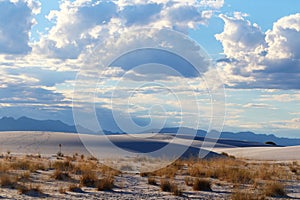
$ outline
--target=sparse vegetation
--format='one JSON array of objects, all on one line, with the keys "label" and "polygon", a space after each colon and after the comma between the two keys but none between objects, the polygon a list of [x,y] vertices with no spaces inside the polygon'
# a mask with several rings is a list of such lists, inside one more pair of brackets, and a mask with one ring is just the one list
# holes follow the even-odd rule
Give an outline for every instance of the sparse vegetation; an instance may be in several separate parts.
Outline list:
[{"label": "sparse vegetation", "polygon": [[182,196],[183,191],[176,185],[178,184],[173,183],[166,179],[161,179],[160,187],[162,191],[167,192],[171,192],[175,195],[178,196]]},{"label": "sparse vegetation", "polygon": [[109,176],[110,177],[106,177],[102,179],[97,182],[97,186],[96,186],[99,192],[100,191],[109,191],[113,189],[114,185],[114,178]]},{"label": "sparse vegetation", "polygon": [[92,171],[87,171],[82,174],[80,178],[80,183],[82,186],[91,187],[96,187],[96,186],[98,182],[98,178],[95,172],[91,170]]},{"label": "sparse vegetation", "polygon": [[71,184],[70,186],[69,184],[69,189],[68,187],[69,191],[78,193],[82,193],[83,192],[80,186],[76,184]]},{"label": "sparse vegetation", "polygon": [[70,171],[74,170],[75,167],[73,163],[69,160],[65,160],[63,161],[57,161],[54,163],[53,163],[52,167],[53,165],[54,169],[64,171]]},{"label": "sparse vegetation", "polygon": [[162,179],[160,183],[160,186],[161,190],[167,192],[171,192],[171,184],[169,180],[163,179]]},{"label": "sparse vegetation", "polygon": [[153,185],[157,185],[156,179],[153,177],[148,177],[148,184]]},{"label": "sparse vegetation", "polygon": [[23,194],[31,196],[40,197],[38,196],[43,196],[44,194],[41,189],[39,185],[30,185],[29,187],[25,185],[20,185],[18,188],[18,192],[21,194]]},{"label": "sparse vegetation", "polygon": [[[248,200],[262,200],[269,197],[286,197],[285,188],[283,184],[287,180],[300,181],[299,173],[300,167],[297,162],[289,163],[257,162],[234,159],[227,156],[222,158],[206,160],[194,159],[178,161],[162,169],[148,173],[141,173],[141,179],[144,184],[159,186],[162,191],[168,192],[178,196],[186,195],[200,191],[212,192],[212,185],[216,186],[216,191],[223,185],[229,188],[234,188],[226,198]],[[50,182],[60,181],[55,191],[64,194],[68,191],[80,193],[84,192],[85,187],[92,187],[99,191],[111,191],[115,187],[122,189],[127,181],[115,179],[121,172],[101,164],[94,158],[88,157],[84,160],[79,159],[79,155],[65,156],[59,160],[49,160],[46,158],[34,155],[19,157],[11,155],[10,159],[6,160],[5,156],[0,159],[0,185],[4,190],[11,189],[16,189],[22,194],[44,197],[42,190],[44,185],[39,178],[43,175],[50,178]],[[185,182],[187,191],[183,191],[182,182]],[[61,185],[71,183],[69,186]]]},{"label": "sparse vegetation", "polygon": [[184,180],[186,185],[189,186],[193,186],[193,179],[189,177],[186,176]]},{"label": "sparse vegetation", "polygon": [[59,191],[60,194],[65,194],[66,193],[66,189],[61,186],[58,191]]},{"label": "sparse vegetation", "polygon": [[209,180],[205,179],[198,179],[198,178],[194,180],[193,185],[193,189],[197,191],[212,191],[211,186],[211,182]]},{"label": "sparse vegetation", "polygon": [[286,195],[287,195],[283,184],[279,182],[270,182],[272,183],[268,183],[265,187],[265,195],[271,197],[286,197]]},{"label": "sparse vegetation", "polygon": [[52,177],[53,178],[56,180],[65,181],[69,180],[71,178],[68,172],[64,172],[59,169],[56,169],[53,174]]},{"label": "sparse vegetation", "polygon": [[0,177],[0,186],[2,187],[14,189],[17,188],[18,184],[17,183],[17,177],[15,176],[4,174],[3,173]]}]

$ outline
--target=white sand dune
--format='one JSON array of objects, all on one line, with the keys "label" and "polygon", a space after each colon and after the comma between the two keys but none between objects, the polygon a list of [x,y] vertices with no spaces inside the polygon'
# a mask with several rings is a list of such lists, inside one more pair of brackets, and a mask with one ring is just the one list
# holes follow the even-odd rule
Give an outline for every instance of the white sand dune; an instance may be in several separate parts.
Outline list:
[{"label": "white sand dune", "polygon": [[[62,153],[71,155],[75,153],[90,155],[89,151],[85,147],[82,142],[81,139],[89,146],[89,150],[93,151],[97,151],[99,158],[99,154],[110,158],[113,156],[117,156],[122,157],[126,155],[126,152],[139,153],[144,154],[142,153],[155,152],[151,155],[159,157],[161,156],[172,157],[174,153],[179,150],[187,150],[184,156],[198,155],[200,148],[198,147],[202,147],[201,151],[208,154],[208,157],[218,155],[215,153],[220,153],[224,152],[237,157],[249,159],[266,160],[276,160],[280,161],[295,160],[300,160],[300,146],[286,147],[274,147],[264,146],[263,144],[240,141],[226,140],[220,140],[215,144],[215,148],[211,148],[215,142],[214,140],[208,140],[204,143],[202,138],[196,138],[196,140],[192,141],[193,138],[189,136],[181,136],[175,140],[172,135],[164,134],[144,134],[136,136],[132,135],[114,135],[108,136],[100,135],[88,135],[68,133],[40,132],[0,132],[0,152],[4,153],[8,151],[21,154],[56,154],[59,150],[59,144],[62,144]],[[171,141],[172,143],[167,151],[162,156],[158,150],[170,143]],[[119,148],[112,149],[111,142]],[[214,151],[209,153],[208,151]]]},{"label": "white sand dune", "polygon": [[[131,152],[132,155],[139,154],[143,154],[151,152],[153,157],[173,157],[176,152],[182,152],[186,151],[185,156],[193,156],[198,155],[200,149],[194,145],[186,145],[192,142],[185,139],[180,139],[173,141],[174,137],[170,135],[166,135],[158,134],[154,136],[151,134],[143,134],[138,136],[126,135],[112,135],[108,136],[102,135],[92,135],[69,133],[45,132],[23,132],[19,131],[17,132],[0,132],[0,152],[4,153],[8,151],[21,154],[56,154],[59,150],[59,144],[61,144],[63,153],[72,155],[72,154],[76,153],[88,155],[90,154],[86,147],[86,146],[90,147],[88,149],[99,157],[104,157],[111,158],[114,156],[122,157],[128,155],[127,152]],[[172,140],[172,142],[168,147],[168,151],[160,152],[159,150],[169,144]],[[209,155],[215,156],[215,153],[206,152],[206,150],[201,150]],[[84,146],[82,141],[84,141]]]},{"label": "white sand dune", "polygon": [[287,147],[255,147],[235,148],[215,148],[214,151],[220,153],[225,152],[229,154],[240,158],[251,159],[259,160],[282,161],[289,161],[296,160],[300,161],[300,146],[291,146]]}]

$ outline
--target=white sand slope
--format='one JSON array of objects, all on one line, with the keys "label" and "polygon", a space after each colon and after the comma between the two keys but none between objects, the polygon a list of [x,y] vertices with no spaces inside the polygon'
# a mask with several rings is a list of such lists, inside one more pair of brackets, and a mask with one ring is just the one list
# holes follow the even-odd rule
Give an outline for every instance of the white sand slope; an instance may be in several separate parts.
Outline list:
[{"label": "white sand slope", "polygon": [[[110,136],[96,135],[84,135],[68,133],[38,132],[0,132],[0,152],[5,153],[9,151],[13,153],[34,154],[56,154],[59,150],[59,144],[62,144],[62,153],[71,155],[75,153],[90,155],[90,154],[82,143],[81,138],[90,146],[90,150],[96,149],[100,149],[100,154],[109,157],[116,156],[123,157],[122,152],[116,151],[109,146],[105,138],[107,138],[126,153],[126,151],[142,153],[152,152],[161,148],[173,141],[174,143],[170,146],[170,150],[166,152],[166,155],[157,155],[157,157],[162,156],[170,157],[179,149],[187,149],[186,155],[197,155],[200,149],[203,144],[201,151],[206,151],[202,140],[195,140],[192,145],[190,145],[192,137],[181,137],[174,141],[174,137],[170,135],[160,134],[150,137],[152,134],[142,134],[137,137],[130,135],[114,135]],[[238,148],[232,146],[238,144],[238,141],[220,140],[213,149],[209,148],[207,149],[214,151],[208,155],[211,156],[216,156],[213,152],[220,153],[225,152],[231,155],[242,158],[261,160],[276,160],[280,161],[295,160],[300,160],[300,146],[286,147],[271,147],[265,146],[261,147],[257,147],[257,143],[246,143],[241,141]],[[206,145],[211,143],[209,140]],[[244,145],[246,147],[240,147]],[[248,147],[252,145],[254,147]]]},{"label": "white sand slope", "polygon": [[255,147],[235,148],[215,148],[214,151],[220,153],[225,152],[231,155],[241,158],[249,159],[262,160],[286,161],[288,161],[296,160],[300,161],[300,146],[291,146],[289,147]]}]

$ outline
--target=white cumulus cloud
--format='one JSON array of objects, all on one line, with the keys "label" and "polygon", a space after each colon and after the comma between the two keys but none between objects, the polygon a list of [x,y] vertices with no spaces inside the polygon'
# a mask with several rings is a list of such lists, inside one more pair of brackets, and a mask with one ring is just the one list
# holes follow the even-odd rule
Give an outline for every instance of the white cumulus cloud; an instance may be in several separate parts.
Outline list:
[{"label": "white cumulus cloud", "polygon": [[284,17],[275,22],[272,29],[265,32],[262,31],[258,25],[247,20],[243,14],[239,13],[235,13],[234,17],[229,17],[224,15],[220,15],[225,24],[223,32],[214,36],[222,43],[226,58],[218,61],[218,68],[222,71],[223,77],[227,84],[234,87],[245,88],[287,89],[300,89],[299,79],[300,75],[300,14],[296,14]]}]

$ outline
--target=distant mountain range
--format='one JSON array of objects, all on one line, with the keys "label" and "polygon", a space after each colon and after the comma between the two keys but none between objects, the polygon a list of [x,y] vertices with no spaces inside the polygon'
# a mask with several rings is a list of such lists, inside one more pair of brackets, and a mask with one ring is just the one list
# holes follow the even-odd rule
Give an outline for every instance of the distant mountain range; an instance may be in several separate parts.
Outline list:
[{"label": "distant mountain range", "polygon": [[[273,142],[278,145],[283,146],[293,146],[300,145],[300,139],[294,138],[284,138],[278,137],[272,134],[257,134],[249,131],[247,132],[240,132],[236,133],[230,132],[223,132],[220,134],[216,134],[219,135],[219,139],[225,139],[241,141],[247,141],[264,143],[267,142]],[[181,128],[181,132],[185,134],[196,134],[197,137],[205,137],[207,133],[207,132],[203,130],[197,130],[189,128]],[[146,132],[155,132],[159,131],[159,133],[169,133],[167,134],[177,133],[179,129],[178,127],[173,127],[175,128],[164,128],[160,130],[151,130]],[[210,134],[213,135],[215,134]]]},{"label": "distant mountain range", "polygon": [[[73,125],[68,125],[58,120],[37,120],[26,117],[22,117],[17,119],[10,117],[4,117],[0,119],[0,131],[41,131],[58,132],[77,133],[76,127]],[[284,138],[279,138],[272,134],[269,135],[265,134],[256,134],[252,132],[240,132],[236,133],[228,132],[221,132],[219,139],[226,139],[243,141],[262,142],[273,142],[277,144],[277,145],[288,146],[300,145],[300,139]],[[187,134],[196,133],[197,137],[205,137],[207,133],[203,130],[197,130],[189,128],[181,128],[183,134]],[[176,127],[174,128],[164,128],[160,130],[150,130],[146,132],[155,132],[171,134],[173,133],[177,133],[180,128]],[[80,127],[80,132],[87,134],[96,134],[90,130],[86,129],[87,128]],[[104,129],[104,133],[109,135],[114,134],[123,134],[121,133],[115,133],[105,130]]]},{"label": "distant mountain range", "polygon": [[[58,132],[77,133],[77,129],[76,129],[75,125],[68,125],[64,123],[59,120],[40,120],[32,119],[27,117],[23,117],[16,119],[15,119],[11,117],[4,117],[0,119],[0,131],[41,131]],[[95,134],[94,132],[90,130],[83,127],[79,127],[81,133],[88,134]],[[105,134],[115,134],[109,131],[104,131]]]}]

